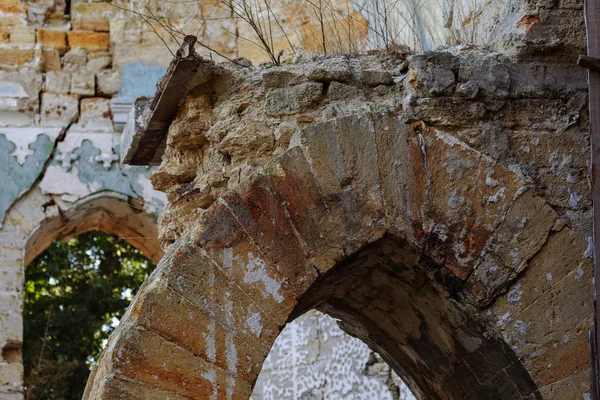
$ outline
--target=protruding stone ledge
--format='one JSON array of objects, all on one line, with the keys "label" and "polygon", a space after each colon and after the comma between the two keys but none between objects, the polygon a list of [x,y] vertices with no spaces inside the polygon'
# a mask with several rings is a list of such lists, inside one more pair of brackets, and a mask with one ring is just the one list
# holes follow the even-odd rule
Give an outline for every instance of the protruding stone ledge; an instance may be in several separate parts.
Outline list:
[{"label": "protruding stone ledge", "polygon": [[[135,165],[159,165],[164,152],[168,130],[181,102],[186,96],[197,73],[201,70],[202,58],[194,52],[194,46],[197,38],[193,36],[186,36],[164,76],[157,85],[157,91],[151,101],[143,100],[135,102],[122,136],[121,155],[124,164]],[[207,71],[200,71],[204,74]]]}]

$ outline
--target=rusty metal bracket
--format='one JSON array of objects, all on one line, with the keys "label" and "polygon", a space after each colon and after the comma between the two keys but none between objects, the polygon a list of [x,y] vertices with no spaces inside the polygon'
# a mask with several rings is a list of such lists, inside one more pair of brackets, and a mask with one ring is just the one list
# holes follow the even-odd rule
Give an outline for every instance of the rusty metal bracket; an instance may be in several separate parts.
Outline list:
[{"label": "rusty metal bracket", "polygon": [[579,56],[578,64],[588,69],[589,95],[590,125],[591,157],[592,169],[591,173],[593,205],[593,230],[594,284],[594,327],[589,336],[590,340],[590,356],[591,364],[590,368],[592,387],[592,399],[600,400],[600,360],[598,354],[600,347],[600,336],[598,331],[600,314],[600,305],[597,297],[600,292],[600,271],[599,267],[600,247],[600,126],[600,6],[600,0],[585,0],[585,20],[587,35],[587,56]]}]

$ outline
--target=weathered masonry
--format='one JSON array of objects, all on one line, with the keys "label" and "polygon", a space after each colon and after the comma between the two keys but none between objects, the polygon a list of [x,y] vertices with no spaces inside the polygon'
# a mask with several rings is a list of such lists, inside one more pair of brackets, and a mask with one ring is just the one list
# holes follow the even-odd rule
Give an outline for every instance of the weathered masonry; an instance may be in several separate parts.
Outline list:
[{"label": "weathered masonry", "polygon": [[[589,128],[586,72],[576,66],[576,55],[586,53],[582,6],[578,0],[528,0],[505,2],[475,2],[478,12],[464,12],[467,1],[453,2],[464,11],[448,15],[448,8],[431,8],[446,28],[406,39],[424,45],[462,25],[473,43],[401,58],[383,53],[322,57],[300,51],[289,66],[256,68],[242,58],[235,64],[215,64],[190,54],[198,72],[182,74],[178,90],[169,80],[163,90],[180,96],[155,100],[152,113],[158,126],[130,125],[135,134],[125,149],[115,126],[134,96],[148,94],[146,84],[164,73],[170,56],[160,40],[132,15],[99,2],[72,1],[69,17],[64,3],[0,1],[0,176],[18,177],[0,191],[0,293],[0,398],[21,399],[21,296],[23,267],[55,237],[68,237],[94,228],[125,236],[161,265],[142,287],[88,382],[86,399],[248,398],[274,341],[284,325],[313,308],[340,319],[343,329],[376,349],[422,399],[587,399],[591,395],[587,335],[592,323],[591,200],[589,177]],[[229,56],[260,60],[255,47],[214,30],[224,21],[242,29],[230,15],[215,14],[200,35]],[[276,9],[292,26],[319,28],[304,9]],[[147,167],[116,165],[120,158],[135,163],[137,147],[162,163],[150,177]],[[208,2],[184,3],[173,18],[184,24],[188,14],[209,12]],[[291,40],[309,50],[319,49],[314,36],[297,34]],[[154,219],[166,202],[157,230]]]},{"label": "weathered masonry", "polygon": [[[150,119],[134,118],[132,146],[123,150],[133,163],[140,148],[163,161],[150,178],[155,188],[167,193],[169,202],[160,220],[159,239],[166,250],[158,268],[144,285],[113,335],[86,389],[87,399],[139,398],[248,398],[273,341],[285,324],[314,307],[339,319],[344,330],[370,344],[403,378],[418,397],[430,399],[584,399],[590,396],[589,358],[587,336],[592,320],[592,272],[588,239],[591,235],[586,71],[575,68],[575,57],[586,42],[576,19],[542,24],[547,16],[573,12],[581,18],[581,8],[562,4],[540,8],[540,18],[529,15],[512,54],[462,46],[402,59],[384,53],[359,56],[313,57],[287,66],[260,69],[231,64],[217,65],[189,55],[199,66],[185,81],[166,79],[163,93],[179,92],[182,97],[162,104],[160,98],[138,112]],[[148,133],[165,134],[164,144],[150,145]],[[552,35],[572,29],[561,42]]]}]

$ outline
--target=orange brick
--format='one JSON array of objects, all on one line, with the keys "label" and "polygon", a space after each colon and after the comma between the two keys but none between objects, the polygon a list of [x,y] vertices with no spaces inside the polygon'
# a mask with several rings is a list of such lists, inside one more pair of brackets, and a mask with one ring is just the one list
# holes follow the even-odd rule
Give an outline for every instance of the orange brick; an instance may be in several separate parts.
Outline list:
[{"label": "orange brick", "polygon": [[51,71],[56,71],[61,70],[61,63],[60,56],[58,50],[54,49],[43,49],[42,53],[44,58],[43,69],[44,72]]},{"label": "orange brick", "polygon": [[10,13],[22,13],[26,11],[26,9],[25,5],[20,2],[20,0],[0,0],[0,10],[1,12]]},{"label": "orange brick", "polygon": [[53,48],[59,51],[60,54],[64,54],[67,50],[67,46],[66,33],[63,31],[54,30],[46,29],[38,29],[37,34],[37,41],[42,44],[46,48]]},{"label": "orange brick", "polygon": [[13,66],[21,66],[25,64],[34,60],[34,49],[27,49],[13,48],[7,47],[9,48],[0,48],[0,65]]},{"label": "orange brick", "polygon": [[68,36],[68,40],[70,48],[81,48],[88,51],[107,51],[109,48],[109,33],[102,32],[86,31],[69,31]]}]

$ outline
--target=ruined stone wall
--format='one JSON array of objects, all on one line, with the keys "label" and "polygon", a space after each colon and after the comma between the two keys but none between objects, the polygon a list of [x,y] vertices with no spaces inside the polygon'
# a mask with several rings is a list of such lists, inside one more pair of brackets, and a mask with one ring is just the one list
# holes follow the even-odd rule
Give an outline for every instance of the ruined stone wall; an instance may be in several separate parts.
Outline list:
[{"label": "ruined stone wall", "polygon": [[[473,303],[482,307],[527,368],[544,397],[560,399],[581,398],[588,392],[586,333],[590,323],[590,264],[587,242],[591,234],[586,77],[573,63],[575,55],[585,51],[585,35],[580,1],[457,2],[451,19],[447,2],[427,2],[400,41],[425,50],[447,42],[467,45],[407,59],[376,53],[363,57],[320,57],[320,26],[310,8],[287,2],[275,11],[292,32],[288,37],[276,32],[276,49],[289,48],[288,38],[302,52],[285,51],[283,59],[295,62],[288,66],[260,70],[231,65],[215,68],[211,83],[191,90],[171,127],[165,161],[152,178],[155,187],[166,192],[170,203],[161,219],[160,240],[164,249],[185,235],[228,190],[243,191],[253,175],[275,158],[299,145],[311,126],[366,113],[402,115],[403,124],[420,123],[422,135],[413,137],[414,160],[425,159],[420,188],[402,187],[402,191],[427,193],[427,202],[454,215],[455,220],[441,223],[423,211],[411,230],[426,237],[433,254],[454,254],[447,263],[468,289]],[[111,231],[119,220],[141,225],[149,223],[123,204],[129,202],[151,214],[157,211],[151,200],[140,206],[139,199],[163,199],[146,185],[147,170],[117,169],[115,156],[119,153],[119,132],[134,97],[152,95],[172,56],[163,42],[139,17],[114,6],[132,6],[124,3],[0,0],[0,157],[0,174],[10,176],[7,165],[23,171],[24,180],[9,180],[10,189],[0,192],[0,211],[7,213],[2,231],[3,280],[1,395],[20,399],[20,294],[24,248],[35,248],[26,258],[43,249],[47,234],[58,227],[65,236],[93,227]],[[227,58],[245,57],[257,64],[267,60],[263,51],[234,35],[223,33],[223,28],[252,36],[246,25],[208,1],[167,7],[151,2],[138,4],[194,34]],[[520,221],[508,221],[493,240],[483,241],[483,232],[457,231],[452,223],[490,212],[492,220],[517,193],[499,177],[484,169],[485,195],[476,201],[459,190],[472,170],[479,168],[479,159],[512,172],[523,186],[533,190],[545,203],[523,196]],[[381,38],[371,28],[377,21],[372,14],[340,0],[336,6],[345,12],[328,20],[328,47],[335,52],[379,47]],[[257,390],[279,394],[277,373],[267,362]],[[436,153],[437,140],[470,154]],[[119,233],[129,237],[150,236],[153,228],[146,227],[139,232],[125,229]],[[449,171],[449,181],[433,181],[435,166]],[[485,247],[485,257],[471,270],[473,250]],[[118,194],[116,201],[97,201],[93,195],[107,191]],[[339,25],[345,33],[351,25],[349,39],[331,39]],[[154,24],[173,52],[178,44]],[[519,251],[517,244],[533,232],[539,233]],[[189,19],[197,14],[210,18],[203,25]],[[348,189],[353,177],[341,176],[341,186]],[[33,236],[29,235],[43,222],[51,221]],[[383,381],[376,377],[367,384],[376,387]],[[159,256],[160,249],[150,246],[145,250]],[[484,49],[472,49],[467,43],[483,44]],[[333,389],[327,385],[316,391],[321,394]],[[394,25],[404,17],[393,14]]]},{"label": "ruined stone wall", "polygon": [[[162,39],[174,51],[178,44],[155,23],[161,39],[132,11],[136,11],[129,2],[47,1],[0,1],[0,176],[5,178],[0,191],[0,233],[2,276],[2,301],[0,305],[0,398],[21,398],[23,391],[21,358],[22,325],[21,304],[23,268],[55,238],[68,238],[91,229],[97,229],[127,237],[151,259],[157,262],[162,252],[153,239],[157,236],[155,220],[165,204],[164,195],[153,190],[147,178],[151,170],[145,167],[119,166],[120,133],[132,102],[138,96],[154,95],[156,81],[162,76],[172,56]],[[243,56],[257,62],[267,61],[264,52],[249,43],[223,31],[223,27],[249,31],[240,22],[211,1],[164,6],[159,2],[137,3],[141,10],[146,4],[154,12],[195,33],[201,25],[189,19],[197,14],[210,18],[200,32],[206,43],[228,57]],[[293,2],[281,7],[277,15],[293,15],[288,25],[304,26],[294,34],[294,43],[307,50],[318,50],[318,24],[311,21],[310,9],[295,6]],[[335,24],[354,20],[349,40],[333,40],[329,46],[337,50],[368,45],[366,17],[355,9],[337,18]],[[280,31],[276,40],[279,47],[288,47]],[[365,345],[358,346],[360,354],[370,353]],[[340,2],[336,7],[347,10],[348,3]],[[333,22],[329,21],[328,29],[332,32]]]},{"label": "ruined stone wall", "polygon": [[[283,257],[281,253],[297,251],[281,245],[262,215],[276,215],[278,206],[294,226],[302,199],[280,187],[279,179],[301,179],[282,167],[303,152],[319,186],[334,193],[324,201],[350,208],[372,230],[379,222],[368,201],[379,203],[385,216],[398,201],[405,208],[385,232],[423,242],[421,250],[452,272],[450,288],[490,319],[529,373],[540,393],[528,391],[512,381],[524,393],[551,399],[584,398],[589,395],[587,332],[592,322],[590,233],[589,140],[586,73],[574,67],[573,49],[556,43],[552,48],[534,38],[531,44],[510,55],[465,46],[405,58],[383,53],[364,56],[310,57],[282,67],[254,69],[233,64],[218,66],[206,63],[200,67],[206,83],[192,88],[172,121],[162,164],[151,178],[155,187],[167,193],[170,202],[161,218],[160,241],[176,252],[155,282],[169,282],[170,270],[193,259],[193,250],[178,250],[182,245],[193,247],[203,240],[216,261],[230,239],[236,247],[237,235],[214,229],[223,209],[230,211],[267,257]],[[326,302],[322,310],[345,319],[344,329],[364,339],[364,326]],[[116,333],[114,343],[127,342],[139,324],[155,330],[140,310],[122,334]],[[305,257],[320,267],[335,255],[320,247]],[[380,145],[381,135],[404,138],[403,128],[410,131],[405,143],[391,149]],[[364,189],[370,201],[349,197],[353,187],[364,180],[374,185]],[[320,237],[361,237],[354,226],[343,232],[321,231]],[[484,373],[484,365],[472,359],[468,365],[473,374]],[[424,384],[409,371],[404,372],[414,390]],[[367,168],[378,162],[387,166],[375,174]],[[244,397],[245,389],[237,384],[230,389]],[[387,197],[386,184],[392,185],[396,197]],[[281,278],[281,284],[294,288],[296,282]],[[234,262],[242,262],[244,254],[234,253]],[[505,398],[520,398],[510,390]],[[246,268],[258,265],[249,259]],[[535,30],[533,22],[527,34]]]}]

